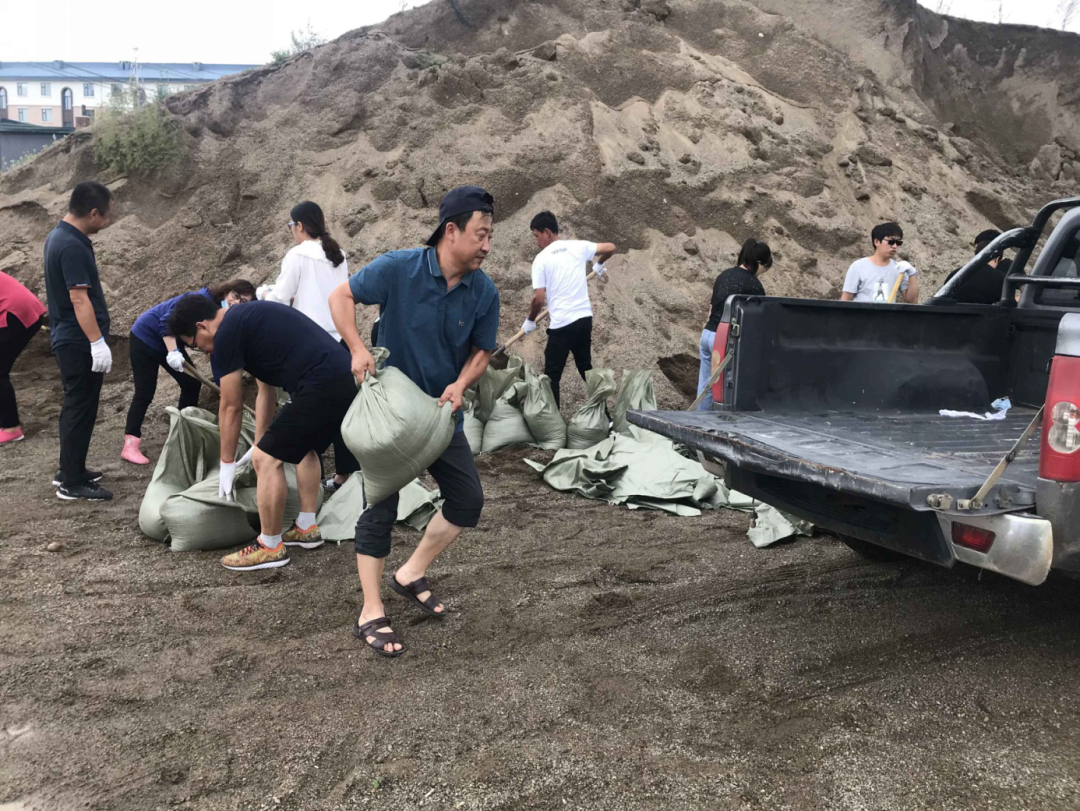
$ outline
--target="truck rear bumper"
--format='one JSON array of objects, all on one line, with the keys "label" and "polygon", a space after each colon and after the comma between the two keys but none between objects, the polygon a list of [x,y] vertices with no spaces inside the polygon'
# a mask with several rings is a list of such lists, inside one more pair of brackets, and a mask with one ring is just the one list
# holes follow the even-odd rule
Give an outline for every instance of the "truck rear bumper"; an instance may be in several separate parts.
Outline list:
[{"label": "truck rear bumper", "polygon": [[[1007,514],[988,516],[965,516],[962,520],[939,512],[937,516],[944,537],[951,548],[955,559],[980,568],[987,569],[1031,585],[1040,585],[1046,579],[1054,560],[1054,536],[1051,524],[1048,520],[1030,515]],[[994,532],[994,540],[989,550],[984,553],[951,542],[953,526],[957,522]]]},{"label": "truck rear bumper", "polygon": [[1053,528],[1054,536],[1054,553],[1053,568],[1075,572],[1080,571],[1080,483],[1065,483],[1039,478],[1036,487],[1036,498],[1039,514],[1049,520]]}]

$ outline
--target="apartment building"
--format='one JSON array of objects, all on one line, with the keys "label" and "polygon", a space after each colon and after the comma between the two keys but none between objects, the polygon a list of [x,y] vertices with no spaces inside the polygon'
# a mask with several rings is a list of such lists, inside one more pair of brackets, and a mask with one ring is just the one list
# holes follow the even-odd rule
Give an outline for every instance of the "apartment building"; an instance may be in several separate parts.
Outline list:
[{"label": "apartment building", "polygon": [[93,119],[95,110],[107,103],[120,103],[135,77],[141,96],[150,99],[187,90],[259,66],[242,64],[169,63],[97,62],[0,62],[0,119],[47,127],[68,128],[87,125]]}]

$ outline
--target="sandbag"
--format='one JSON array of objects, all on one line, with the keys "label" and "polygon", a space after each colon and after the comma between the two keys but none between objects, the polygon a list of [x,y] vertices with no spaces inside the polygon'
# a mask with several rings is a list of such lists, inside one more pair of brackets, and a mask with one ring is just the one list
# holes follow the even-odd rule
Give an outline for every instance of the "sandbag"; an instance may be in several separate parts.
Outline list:
[{"label": "sandbag", "polygon": [[483,453],[490,453],[512,445],[532,444],[534,440],[526,422],[521,406],[526,396],[527,386],[524,381],[518,381],[510,385],[496,403],[484,427],[483,442]]},{"label": "sandbag", "polygon": [[519,357],[511,357],[505,370],[496,370],[490,367],[486,369],[476,386],[478,396],[476,417],[483,423],[487,423],[498,399],[503,395],[508,387],[518,380],[523,380],[523,363]]},{"label": "sandbag", "polygon": [[[215,414],[196,407],[186,408],[182,411],[168,406],[166,410],[170,417],[169,433],[144,495],[139,512],[139,527],[145,535],[157,541],[166,541],[169,531],[161,515],[161,509],[168,497],[182,492],[206,478],[220,465],[220,436]],[[246,452],[254,440],[254,420],[245,411],[237,452],[237,457]]]},{"label": "sandbag", "polygon": [[623,370],[616,398],[614,418],[614,430],[618,433],[631,436],[635,427],[628,422],[626,415],[628,410],[657,410],[657,403],[651,370],[643,369]]},{"label": "sandbag", "polygon": [[482,452],[484,425],[476,415],[476,401],[477,395],[475,391],[469,390],[464,398],[462,411],[463,430],[474,456]]},{"label": "sandbag", "polygon": [[[316,516],[321,535],[326,541],[340,542],[354,539],[357,520],[364,510],[362,472],[352,474],[349,479],[324,505]],[[438,492],[424,487],[417,479],[405,486],[399,493],[399,500],[396,520],[418,530],[423,530],[441,506],[442,500]]]},{"label": "sandbag", "polygon": [[528,428],[534,439],[536,445],[542,449],[557,450],[565,448],[567,440],[567,426],[560,413],[551,388],[550,378],[546,375],[537,375],[526,365],[525,370],[526,395],[522,410]]},{"label": "sandbag", "polygon": [[609,434],[609,419],[606,408],[607,399],[616,391],[613,369],[593,369],[586,372],[587,401],[572,418],[567,427],[567,448],[572,449],[590,448],[607,438]]},{"label": "sandbag", "polygon": [[[424,471],[445,451],[451,441],[455,427],[455,419],[449,402],[440,408],[437,400],[424,392],[401,371],[393,367],[385,366],[377,370],[376,374],[367,376],[341,425],[342,437],[364,472],[366,496],[370,504],[376,504],[400,490]],[[380,356],[384,359],[389,354],[380,348]]]}]

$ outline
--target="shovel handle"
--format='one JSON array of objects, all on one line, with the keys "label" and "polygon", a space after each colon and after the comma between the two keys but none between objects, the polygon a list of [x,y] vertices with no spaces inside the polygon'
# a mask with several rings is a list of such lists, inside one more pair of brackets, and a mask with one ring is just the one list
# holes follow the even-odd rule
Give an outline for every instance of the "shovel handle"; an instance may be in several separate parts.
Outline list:
[{"label": "shovel handle", "polygon": [[[186,373],[220,395],[221,393],[220,387],[204,376],[190,363],[185,361],[184,364],[184,369]],[[249,406],[245,404],[243,409],[255,417],[255,411]]]}]

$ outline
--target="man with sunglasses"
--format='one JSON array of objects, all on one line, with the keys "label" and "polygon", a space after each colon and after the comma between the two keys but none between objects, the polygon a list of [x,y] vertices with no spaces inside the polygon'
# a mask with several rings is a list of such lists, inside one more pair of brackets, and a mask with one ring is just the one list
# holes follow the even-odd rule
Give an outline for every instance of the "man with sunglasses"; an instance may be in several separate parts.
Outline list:
[{"label": "man with sunglasses", "polygon": [[903,244],[903,231],[897,222],[887,222],[877,226],[872,230],[871,239],[874,251],[871,255],[853,262],[847,272],[841,297],[841,301],[887,303],[899,277],[903,273],[896,302],[918,303],[919,283],[916,269],[908,263],[897,263],[896,258],[898,250]]}]

